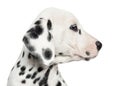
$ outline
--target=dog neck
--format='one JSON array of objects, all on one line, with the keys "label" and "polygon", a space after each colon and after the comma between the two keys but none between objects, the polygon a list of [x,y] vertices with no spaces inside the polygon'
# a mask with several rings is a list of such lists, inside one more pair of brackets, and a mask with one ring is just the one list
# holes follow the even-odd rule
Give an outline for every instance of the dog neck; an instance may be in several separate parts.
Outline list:
[{"label": "dog neck", "polygon": [[[16,85],[12,85],[17,82],[19,83],[17,80],[16,82],[17,79],[14,80],[14,77],[16,78],[18,78],[19,81],[20,81],[19,79],[22,79],[20,77],[27,78],[25,79],[26,81],[26,85],[28,81],[27,82],[28,78],[33,80],[33,82],[29,82],[29,83],[34,84],[39,84],[39,86],[67,86],[65,82],[61,76],[60,72],[58,70],[58,65],[53,64],[55,65],[46,66],[39,61],[38,59],[31,55],[29,51],[24,48],[21,53],[16,65],[14,66],[14,70],[13,68],[11,72],[13,72],[10,77],[9,79],[13,80],[12,82],[15,82],[11,85],[13,86],[17,86]],[[16,77],[15,76],[14,74],[17,74],[16,71],[19,73],[19,77]],[[29,76],[27,75],[31,74],[31,76]],[[17,67],[16,69],[15,66]]]}]

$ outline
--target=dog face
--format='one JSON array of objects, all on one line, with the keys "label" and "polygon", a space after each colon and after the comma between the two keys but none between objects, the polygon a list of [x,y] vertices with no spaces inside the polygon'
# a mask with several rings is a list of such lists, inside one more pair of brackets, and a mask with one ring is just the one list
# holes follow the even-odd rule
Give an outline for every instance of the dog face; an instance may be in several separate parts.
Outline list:
[{"label": "dog face", "polygon": [[[97,56],[99,50],[101,49],[102,45],[98,40],[91,36],[83,30],[77,19],[70,13],[69,12],[58,9],[53,8],[49,8],[45,10],[40,14],[39,18],[43,18],[39,20],[39,22],[41,22],[38,26],[42,28],[41,32],[39,27],[37,31],[36,28],[36,23],[38,23],[38,21],[34,21],[35,26],[32,26],[36,29],[34,30],[32,30],[28,31],[27,36],[27,37],[30,41],[30,45],[31,45],[36,49],[30,53],[32,53],[38,56],[42,59],[43,63],[48,65],[50,64],[54,64],[67,62],[71,61],[82,60],[80,59],[88,60]],[[40,37],[38,34],[38,39],[32,39],[32,37],[30,37],[30,34],[34,32],[35,33],[43,34]],[[28,46],[29,45],[26,45],[28,48],[30,50]],[[51,58],[47,59],[45,59],[49,57]],[[46,49],[47,49],[48,52],[46,52]],[[47,41],[46,39],[47,37]],[[45,54],[46,53],[46,56]]]}]

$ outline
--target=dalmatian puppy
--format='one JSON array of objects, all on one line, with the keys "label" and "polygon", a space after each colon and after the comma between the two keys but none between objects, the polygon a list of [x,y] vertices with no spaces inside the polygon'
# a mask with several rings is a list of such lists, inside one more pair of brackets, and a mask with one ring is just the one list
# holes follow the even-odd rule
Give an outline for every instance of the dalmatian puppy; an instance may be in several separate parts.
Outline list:
[{"label": "dalmatian puppy", "polygon": [[60,9],[54,8],[48,8],[41,12],[40,14],[35,20],[28,31],[26,33],[23,38],[23,44],[24,42],[23,48],[19,57],[16,63],[12,69],[10,74],[8,80],[7,86],[67,86],[60,73],[58,70],[58,64],[72,61],[85,60],[87,61],[96,57],[98,53],[102,46],[102,43],[84,31],[75,16],[71,14],[72,13]]}]

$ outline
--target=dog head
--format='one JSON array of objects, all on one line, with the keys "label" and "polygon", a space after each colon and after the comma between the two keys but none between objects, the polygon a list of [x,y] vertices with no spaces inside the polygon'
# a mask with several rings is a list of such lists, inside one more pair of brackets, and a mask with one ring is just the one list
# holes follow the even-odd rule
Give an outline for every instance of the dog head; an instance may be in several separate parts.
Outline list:
[{"label": "dog head", "polygon": [[88,60],[97,56],[98,53],[102,46],[102,43],[95,38],[90,35],[83,30],[82,27],[78,21],[75,16],[74,16],[69,12],[62,10],[54,8],[49,8],[45,10],[44,10],[35,21],[31,28],[25,35],[23,39],[25,45],[30,52],[31,53],[43,61],[43,63],[47,65],[52,64],[62,63],[71,61],[82,60],[80,59]]}]

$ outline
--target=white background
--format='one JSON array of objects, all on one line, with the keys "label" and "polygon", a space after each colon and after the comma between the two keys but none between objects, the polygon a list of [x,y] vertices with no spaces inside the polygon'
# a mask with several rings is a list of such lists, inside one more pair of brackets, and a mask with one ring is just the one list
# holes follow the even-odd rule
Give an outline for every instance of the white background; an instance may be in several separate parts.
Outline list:
[{"label": "white background", "polygon": [[73,13],[78,19],[86,31],[98,39],[103,43],[103,47],[96,59],[94,59],[88,62],[82,61],[69,63],[60,65],[60,70],[64,78],[68,85],[69,86],[120,86],[120,0],[67,0],[0,0],[0,86],[4,86],[6,85],[8,76],[12,67],[16,61],[21,51],[23,43],[22,42],[22,38],[25,33],[29,28],[28,28],[40,12],[46,8],[51,7],[61,8],[69,11]]}]

